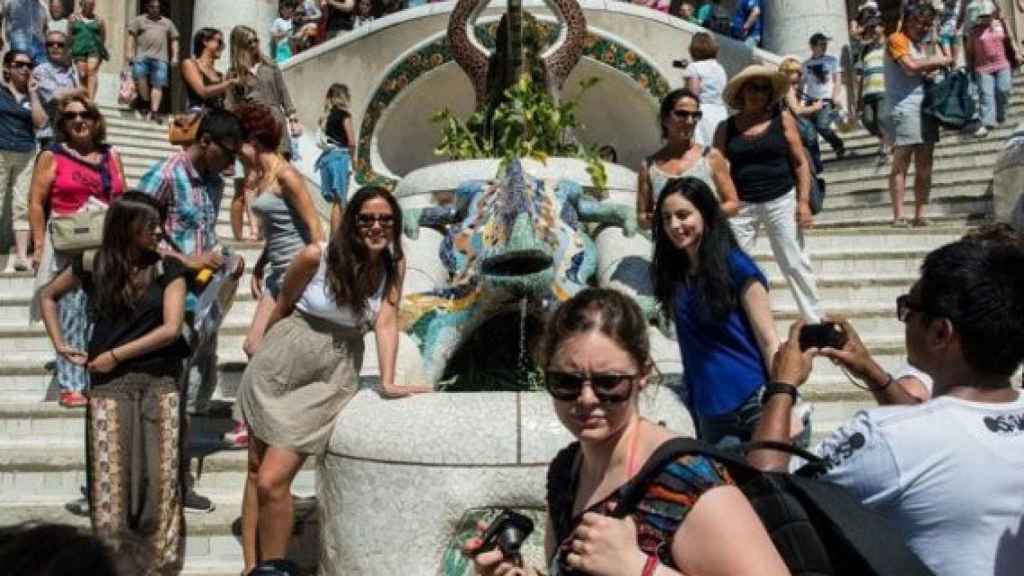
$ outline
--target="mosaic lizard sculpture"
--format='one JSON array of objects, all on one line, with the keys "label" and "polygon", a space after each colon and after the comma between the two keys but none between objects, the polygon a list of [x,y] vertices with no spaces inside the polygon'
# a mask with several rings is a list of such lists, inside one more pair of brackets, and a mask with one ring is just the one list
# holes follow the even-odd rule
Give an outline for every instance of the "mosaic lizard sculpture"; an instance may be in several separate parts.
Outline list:
[{"label": "mosaic lizard sculpture", "polygon": [[594,281],[597,267],[597,250],[585,224],[621,226],[629,237],[636,232],[635,210],[628,205],[596,200],[584,192],[579,184],[569,180],[545,181],[527,175],[518,160],[512,160],[499,178],[493,181],[469,181],[457,187],[453,206],[404,210],[411,225],[405,234],[415,237],[420,224],[444,231],[439,257],[449,270],[450,282],[437,291],[407,295],[400,306],[403,329],[419,344],[425,377],[434,384],[442,379],[449,361],[469,336],[491,318],[506,311],[515,310],[524,297],[530,302],[531,313],[545,313],[549,305],[564,301]]}]

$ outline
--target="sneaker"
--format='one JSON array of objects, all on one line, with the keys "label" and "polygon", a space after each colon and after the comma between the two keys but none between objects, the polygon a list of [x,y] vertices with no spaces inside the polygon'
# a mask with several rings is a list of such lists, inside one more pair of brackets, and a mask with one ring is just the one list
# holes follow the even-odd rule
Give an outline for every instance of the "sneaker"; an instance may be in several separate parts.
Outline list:
[{"label": "sneaker", "polygon": [[185,492],[184,499],[184,511],[190,513],[210,513],[215,510],[215,506],[210,499],[197,493],[194,490],[190,489]]},{"label": "sneaker", "polygon": [[980,138],[984,138],[989,134],[988,129],[984,125],[980,125],[972,134],[973,137]]},{"label": "sneaker", "polygon": [[77,408],[85,406],[88,404],[88,400],[82,393],[74,391],[62,391],[59,396],[59,401],[60,405],[66,408]]},{"label": "sneaker", "polygon": [[232,449],[247,449],[249,440],[249,433],[248,428],[244,422],[235,422],[234,428],[230,431],[226,433],[221,437],[227,448]]}]

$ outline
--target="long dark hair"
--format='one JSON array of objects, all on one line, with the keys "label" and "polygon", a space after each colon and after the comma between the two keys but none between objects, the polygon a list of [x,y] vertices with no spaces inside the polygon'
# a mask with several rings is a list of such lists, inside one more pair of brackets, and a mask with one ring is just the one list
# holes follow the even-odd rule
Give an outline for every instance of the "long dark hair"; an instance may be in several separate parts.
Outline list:
[{"label": "long dark hair", "polygon": [[94,310],[102,316],[108,317],[122,313],[133,306],[138,296],[133,290],[131,280],[132,271],[148,259],[156,260],[156,253],[147,254],[137,247],[137,238],[144,229],[162,224],[163,220],[160,208],[155,200],[146,194],[132,191],[126,193],[110,205],[105,219],[102,245],[96,253],[92,276],[96,279],[95,288]]},{"label": "long dark hair", "polygon": [[692,99],[698,106],[699,110],[701,103],[699,96],[687,88],[679,88],[671,91],[662,98],[659,108],[659,126],[662,138],[667,140],[668,134],[665,124],[678,101],[687,98]]},{"label": "long dark hair", "polygon": [[[737,304],[737,295],[732,283],[728,265],[729,252],[738,245],[726,218],[710,188],[702,180],[691,177],[670,179],[657,199],[653,219],[654,252],[651,270],[655,297],[665,317],[672,318],[673,300],[677,283],[690,281],[695,283],[697,297],[713,321],[721,321]],[[686,251],[674,247],[663,226],[663,208],[665,199],[673,194],[679,194],[692,203],[703,217],[704,228],[698,251],[699,262],[695,271]]]},{"label": "long dark hair", "polygon": [[219,29],[208,27],[203,27],[196,32],[193,39],[193,57],[198,58],[202,55],[205,47],[205,43],[217,35],[222,35],[222,46],[223,44],[223,35]]},{"label": "long dark hair", "polygon": [[401,210],[394,196],[384,188],[370,185],[359,189],[346,206],[340,224],[331,239],[327,248],[327,260],[326,281],[337,305],[345,304],[351,307],[356,317],[362,317],[368,300],[377,288],[373,283],[375,279],[369,273],[369,253],[361,235],[357,219],[363,204],[372,199],[381,198],[388,202],[393,214],[390,249],[383,253],[384,275],[384,295],[389,298],[399,279],[398,265],[405,258],[401,244],[402,222]]}]

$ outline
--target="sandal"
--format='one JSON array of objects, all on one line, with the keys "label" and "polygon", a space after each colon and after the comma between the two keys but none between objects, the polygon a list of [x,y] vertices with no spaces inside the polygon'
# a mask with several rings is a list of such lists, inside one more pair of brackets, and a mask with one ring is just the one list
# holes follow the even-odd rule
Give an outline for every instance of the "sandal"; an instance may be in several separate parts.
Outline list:
[{"label": "sandal", "polygon": [[928,227],[930,224],[927,219],[922,217],[923,218],[915,218],[912,225],[916,228],[919,227]]},{"label": "sandal", "polygon": [[894,218],[892,222],[892,228],[908,228],[908,222],[906,218],[899,217],[901,218]]}]

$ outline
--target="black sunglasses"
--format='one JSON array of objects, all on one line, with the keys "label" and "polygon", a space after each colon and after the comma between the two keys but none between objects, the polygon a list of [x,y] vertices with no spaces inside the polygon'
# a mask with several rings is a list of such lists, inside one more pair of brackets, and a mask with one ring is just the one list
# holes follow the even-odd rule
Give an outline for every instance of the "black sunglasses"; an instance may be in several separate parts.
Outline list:
[{"label": "black sunglasses", "polygon": [[375,223],[379,223],[384,228],[388,228],[392,226],[394,222],[394,216],[391,214],[367,214],[361,213],[356,216],[357,223],[360,227],[371,228]]},{"label": "black sunglasses", "polygon": [[557,400],[569,402],[576,401],[582,393],[584,383],[589,382],[593,393],[601,403],[612,404],[624,402],[629,399],[632,394],[634,382],[640,378],[640,374],[596,374],[586,375],[560,372],[556,371],[546,371],[545,376],[545,385],[549,393]]},{"label": "black sunglasses", "polygon": [[692,111],[675,109],[670,112],[674,118],[682,120],[687,119],[700,120],[702,117],[702,111]]},{"label": "black sunglasses", "polygon": [[61,114],[65,120],[96,120],[97,116],[93,112],[87,111],[79,112],[76,111],[72,112],[65,112]]},{"label": "black sunglasses", "polygon": [[915,312],[924,313],[932,317],[943,317],[953,319],[947,314],[939,314],[929,310],[921,303],[913,301],[910,294],[904,294],[897,297],[896,301],[897,307],[897,316],[898,320],[904,323],[908,321],[911,313]]},{"label": "black sunglasses", "polygon": [[30,70],[34,68],[34,63],[30,62],[22,61],[13,61],[11,64],[11,68],[16,69],[26,68]]},{"label": "black sunglasses", "polygon": [[64,42],[52,41],[47,41],[46,43],[46,47],[64,47],[65,43]]}]

